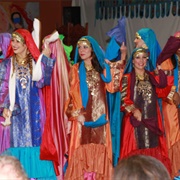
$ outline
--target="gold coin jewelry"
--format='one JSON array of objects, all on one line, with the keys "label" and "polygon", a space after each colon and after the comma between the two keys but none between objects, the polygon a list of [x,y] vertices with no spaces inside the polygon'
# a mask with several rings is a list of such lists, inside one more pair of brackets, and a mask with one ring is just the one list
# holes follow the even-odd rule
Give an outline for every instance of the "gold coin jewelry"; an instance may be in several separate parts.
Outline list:
[{"label": "gold coin jewelry", "polygon": [[93,67],[90,63],[90,65],[85,64],[85,67],[87,71],[89,71],[93,69]]},{"label": "gold coin jewelry", "polygon": [[137,74],[136,75],[139,81],[140,80],[144,80],[145,77],[143,73],[143,75]]},{"label": "gold coin jewelry", "polygon": [[17,56],[15,56],[16,61],[18,65],[24,66],[28,64],[28,57],[26,56],[25,58],[21,58]]},{"label": "gold coin jewelry", "polygon": [[26,89],[28,81],[28,76],[30,76],[30,72],[28,60],[28,57],[24,58],[21,59],[16,57],[15,66],[16,73],[16,77],[19,79],[22,89]]},{"label": "gold coin jewelry", "polygon": [[136,75],[136,79],[138,82],[137,86],[137,90],[139,95],[142,94],[143,99],[149,103],[153,102],[151,101],[152,95],[152,86],[149,81],[149,77],[148,74],[145,73],[145,75]]}]

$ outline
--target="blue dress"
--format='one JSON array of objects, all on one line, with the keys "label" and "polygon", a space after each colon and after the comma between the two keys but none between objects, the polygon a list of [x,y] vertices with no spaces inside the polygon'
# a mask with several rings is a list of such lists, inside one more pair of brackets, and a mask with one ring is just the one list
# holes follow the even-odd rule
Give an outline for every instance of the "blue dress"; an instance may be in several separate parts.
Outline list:
[{"label": "blue dress", "polygon": [[[0,65],[1,84],[0,85],[0,112],[2,116],[3,108],[9,108],[10,103],[9,86],[10,71],[16,71],[15,84],[15,102],[14,109],[12,113],[10,129],[10,138],[5,140],[10,140],[10,148],[5,151],[4,154],[9,154],[17,157],[22,163],[29,178],[46,178],[50,177],[55,176],[53,167],[52,162],[48,161],[43,161],[39,159],[40,153],[41,138],[43,131],[43,126],[45,119],[45,113],[42,95],[41,88],[46,85],[50,85],[51,75],[55,61],[54,59],[50,59],[43,55],[41,60],[42,74],[42,78],[38,81],[32,81],[32,74],[30,71],[29,64],[23,66],[19,65],[15,62],[13,64],[13,69],[12,66],[12,58],[4,60]],[[46,170],[40,170],[45,169]]]}]

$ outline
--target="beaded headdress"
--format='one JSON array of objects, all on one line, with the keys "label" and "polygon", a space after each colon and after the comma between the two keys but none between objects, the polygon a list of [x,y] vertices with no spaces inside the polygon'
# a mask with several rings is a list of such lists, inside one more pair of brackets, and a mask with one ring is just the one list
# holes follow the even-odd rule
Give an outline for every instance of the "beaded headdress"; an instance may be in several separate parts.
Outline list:
[{"label": "beaded headdress", "polygon": [[17,32],[13,32],[12,34],[12,38],[18,39],[16,40],[23,43],[25,43],[25,41],[23,37],[21,36],[22,35]]},{"label": "beaded headdress", "polygon": [[81,38],[77,43],[78,46],[80,43],[84,43],[82,44],[85,45],[89,47],[91,47],[91,43],[89,42],[87,38]]},{"label": "beaded headdress", "polygon": [[[40,54],[40,52],[35,43],[31,34],[28,30],[24,29],[18,29],[12,33],[12,37],[13,36],[21,42],[24,42],[26,45],[29,51],[35,60],[37,60]],[[14,54],[12,47],[13,46],[9,46],[8,50],[7,57],[13,56]]]},{"label": "beaded headdress", "polygon": [[145,53],[148,59],[149,55],[148,50],[145,48],[137,48],[137,50],[136,48],[134,52],[133,50],[133,55],[132,53],[133,58],[137,57],[137,55],[141,53]]}]

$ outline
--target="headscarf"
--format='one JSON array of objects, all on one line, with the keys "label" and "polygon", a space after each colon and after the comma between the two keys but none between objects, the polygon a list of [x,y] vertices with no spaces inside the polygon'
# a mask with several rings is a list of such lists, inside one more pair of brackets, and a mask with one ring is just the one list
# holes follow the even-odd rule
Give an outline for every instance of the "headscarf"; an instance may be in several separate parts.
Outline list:
[{"label": "headscarf", "polygon": [[156,35],[154,31],[152,29],[148,28],[143,28],[139,30],[138,30],[136,34],[137,36],[138,34],[140,38],[141,36],[141,38],[145,43],[149,50],[150,54],[149,61],[148,65],[146,69],[150,71],[153,71],[156,67],[156,62],[159,55],[161,51],[161,48],[156,37]]},{"label": "headscarf", "polygon": [[[21,39],[26,45],[29,51],[35,60],[37,61],[38,58],[40,54],[40,52],[35,43],[30,32],[28,30],[24,29],[18,29],[12,33],[12,36],[15,35]],[[13,56],[14,54],[11,44],[8,49],[7,57]]]},{"label": "headscarf", "polygon": [[2,58],[0,58],[1,59],[2,59],[6,58],[7,50],[10,43],[11,38],[11,34],[9,33],[0,33],[0,46],[2,50]]},{"label": "headscarf", "polygon": [[[109,65],[105,63],[104,58],[105,60],[105,56],[103,51],[95,39],[90,36],[83,36],[80,40],[84,39],[88,41],[91,45],[92,49],[94,52],[97,58],[99,63],[103,70],[105,67],[106,71],[106,78],[102,73],[101,75],[101,79],[105,82],[107,83],[111,81],[111,76],[110,69]],[[89,95],[88,94],[88,89],[86,81],[86,72],[85,68],[84,61],[82,61],[79,67],[79,72],[80,86],[82,101],[83,101],[82,103],[84,107],[85,108],[86,108],[88,100]],[[78,60],[79,55],[78,50],[78,46],[77,46],[75,51],[75,55],[74,62],[76,64]]]},{"label": "headscarf", "polygon": [[[104,69],[104,53],[100,47],[98,43],[95,39],[90,36],[84,36],[82,37],[78,40],[82,40],[83,38],[87,39],[90,43],[95,54],[99,62],[101,67]],[[76,65],[79,56],[78,49],[78,47],[76,47],[75,56],[74,61]]]},{"label": "headscarf", "polygon": [[[152,84],[159,88],[163,88],[167,86],[167,79],[165,78],[160,78],[160,80],[158,83],[156,80],[154,77],[155,76],[152,76],[150,71],[148,71],[145,67],[145,71],[149,76],[150,80]],[[128,71],[129,73],[132,72],[133,68],[133,64],[132,62],[134,57],[136,53],[141,52],[139,53],[143,52],[146,53],[149,58],[149,50],[141,47],[142,48],[135,48],[133,51],[129,61],[130,63]],[[165,75],[163,71],[164,70],[159,70],[159,77],[165,77]],[[148,66],[150,62],[149,59],[146,64],[146,66]]]},{"label": "headscarf", "polygon": [[[140,52],[144,52],[148,54],[149,57],[149,50],[144,48],[140,48],[142,47],[138,48],[135,48],[132,53],[130,58],[126,67],[126,73],[128,73],[132,72],[133,66],[133,62],[132,64],[133,58],[136,52],[137,54],[138,50]],[[147,65],[146,66],[148,67],[150,63],[149,59],[147,62]]]}]

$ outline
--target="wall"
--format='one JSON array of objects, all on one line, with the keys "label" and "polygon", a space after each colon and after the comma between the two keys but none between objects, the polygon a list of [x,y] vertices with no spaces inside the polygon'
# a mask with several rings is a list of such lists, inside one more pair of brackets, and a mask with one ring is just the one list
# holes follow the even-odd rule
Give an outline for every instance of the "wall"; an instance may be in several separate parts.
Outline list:
[{"label": "wall", "polygon": [[42,26],[42,34],[41,36],[42,38],[47,35],[53,32],[56,28],[58,26],[62,24],[62,1],[52,0],[50,1],[52,2],[46,1],[41,2],[40,0],[39,0],[40,4],[40,19]]},{"label": "wall", "polygon": [[28,2],[39,2],[39,16],[38,18],[41,22],[41,39],[42,39],[47,35],[53,32],[56,28],[57,27],[62,25],[63,15],[62,9],[66,6],[71,6],[71,0],[29,0],[10,0],[12,1],[4,0],[0,0],[0,4],[3,3],[13,3],[17,5],[19,5]]},{"label": "wall", "polygon": [[40,4],[40,17],[42,24],[42,37],[43,37],[48,34],[52,33],[56,28],[62,25],[63,21],[63,7],[67,6],[71,6],[71,0],[39,0]]}]

